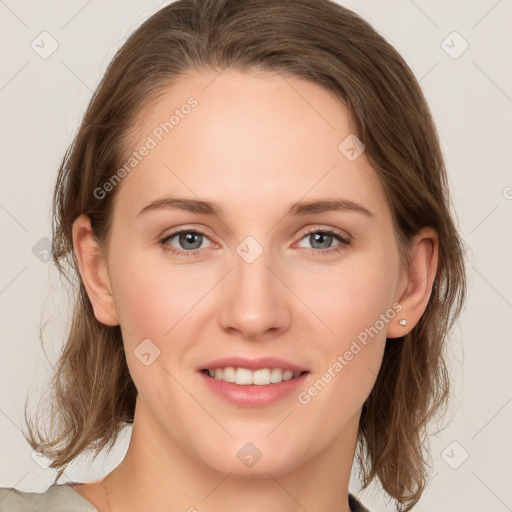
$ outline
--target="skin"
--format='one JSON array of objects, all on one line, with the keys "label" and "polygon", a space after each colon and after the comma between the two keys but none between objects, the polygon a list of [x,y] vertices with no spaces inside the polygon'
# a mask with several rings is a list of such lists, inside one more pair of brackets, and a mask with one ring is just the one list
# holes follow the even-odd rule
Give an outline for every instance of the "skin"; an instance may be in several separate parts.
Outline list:
[{"label": "skin", "polygon": [[[75,485],[75,489],[100,510],[205,511],[348,511],[348,488],[361,409],[374,384],[382,359],[386,338],[397,338],[412,330],[427,306],[437,265],[438,241],[435,230],[424,227],[411,246],[408,269],[401,264],[389,206],[375,171],[370,166],[364,153],[352,163],[337,148],[353,130],[347,110],[333,94],[311,82],[278,73],[227,70],[220,74],[194,70],[168,89],[137,123],[133,149],[140,147],[155,128],[192,95],[199,103],[118,185],[110,240],[103,250],[94,243],[88,218],[80,215],[73,227],[75,253],[97,320],[107,325],[121,325],[128,366],[139,393],[130,445],[122,463],[103,480]],[[310,370],[300,391],[308,389],[350,346],[354,339],[399,301],[403,309],[306,405],[299,403],[296,392],[267,407],[240,408],[211,393],[195,369],[214,359],[235,355],[251,358],[272,355],[298,364]],[[220,203],[224,218],[163,208],[137,215],[150,202],[171,195]],[[343,198],[367,207],[372,216],[349,210],[308,214],[304,216],[284,215],[291,202]],[[204,233],[198,254],[189,256],[167,252],[160,240],[173,232],[191,227]],[[340,243],[335,237],[321,245],[305,232],[308,228],[331,229],[350,239],[350,244],[333,253]],[[248,264],[235,250],[247,236],[252,236],[264,250],[254,262]],[[148,337],[162,351],[150,366],[143,365],[133,352]],[[236,454],[248,441],[256,445],[263,456],[251,469],[241,463]],[[176,236],[165,245],[185,254],[189,246]],[[400,318],[408,319],[406,328],[397,323]]]}]

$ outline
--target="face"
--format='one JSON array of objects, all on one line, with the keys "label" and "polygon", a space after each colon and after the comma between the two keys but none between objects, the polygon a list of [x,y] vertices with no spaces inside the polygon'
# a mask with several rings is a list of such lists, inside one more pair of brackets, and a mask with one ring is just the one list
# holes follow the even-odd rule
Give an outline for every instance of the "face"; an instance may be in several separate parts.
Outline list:
[{"label": "face", "polygon": [[167,90],[137,123],[132,149],[138,152],[137,163],[118,184],[106,264],[130,371],[138,391],[137,416],[167,447],[178,446],[191,458],[224,473],[277,475],[304,464],[328,450],[340,451],[354,441],[361,409],[373,386],[380,366],[389,324],[400,306],[401,266],[393,228],[391,212],[375,171],[369,165],[364,152],[357,158],[341,144],[354,130],[346,110],[334,95],[315,84],[294,77],[270,73],[226,71],[217,76],[206,71],[189,74]]}]

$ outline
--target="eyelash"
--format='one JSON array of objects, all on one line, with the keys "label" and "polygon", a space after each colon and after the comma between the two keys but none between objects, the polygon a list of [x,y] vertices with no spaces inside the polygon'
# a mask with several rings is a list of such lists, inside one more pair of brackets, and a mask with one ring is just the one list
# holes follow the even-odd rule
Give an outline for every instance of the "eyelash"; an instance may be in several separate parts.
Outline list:
[{"label": "eyelash", "polygon": [[[308,252],[327,256],[331,254],[340,252],[351,243],[349,239],[338,233],[332,230],[326,229],[312,228],[305,233],[300,240],[301,240],[312,234],[320,233],[332,236],[340,242],[337,246],[327,249],[321,249],[305,248]],[[183,229],[172,233],[160,240],[160,243],[166,251],[174,255],[181,255],[187,257],[194,257],[203,249],[196,249],[189,251],[178,250],[171,247],[166,243],[177,235],[184,233],[201,235],[207,238],[209,237],[200,231],[193,229]]]}]

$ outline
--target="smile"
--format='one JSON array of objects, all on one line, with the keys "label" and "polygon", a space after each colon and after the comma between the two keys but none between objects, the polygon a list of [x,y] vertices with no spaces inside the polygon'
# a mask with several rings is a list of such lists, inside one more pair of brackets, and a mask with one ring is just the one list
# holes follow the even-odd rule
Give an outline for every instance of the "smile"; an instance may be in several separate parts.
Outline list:
[{"label": "smile", "polygon": [[212,378],[226,382],[241,385],[253,385],[260,386],[279,383],[297,378],[304,372],[294,371],[288,369],[284,370],[280,368],[263,368],[255,370],[251,370],[246,368],[224,367],[225,368],[206,369],[201,371],[206,373]]}]

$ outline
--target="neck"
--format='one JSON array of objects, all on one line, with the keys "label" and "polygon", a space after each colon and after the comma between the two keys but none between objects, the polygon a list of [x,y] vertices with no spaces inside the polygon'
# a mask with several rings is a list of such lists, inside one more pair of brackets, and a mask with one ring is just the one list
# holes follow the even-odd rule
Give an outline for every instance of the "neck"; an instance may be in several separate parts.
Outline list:
[{"label": "neck", "polygon": [[251,512],[270,511],[302,512],[307,509],[322,512],[350,512],[348,501],[348,489],[357,433],[358,417],[321,453],[288,471],[260,471],[257,476],[238,474],[234,471],[222,473],[194,458],[182,448],[180,443],[174,443],[142,415],[136,416],[129,447],[123,462],[102,481],[108,512],[129,512],[139,510],[200,512],[206,509],[210,512]]}]

